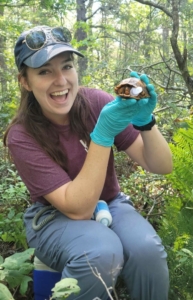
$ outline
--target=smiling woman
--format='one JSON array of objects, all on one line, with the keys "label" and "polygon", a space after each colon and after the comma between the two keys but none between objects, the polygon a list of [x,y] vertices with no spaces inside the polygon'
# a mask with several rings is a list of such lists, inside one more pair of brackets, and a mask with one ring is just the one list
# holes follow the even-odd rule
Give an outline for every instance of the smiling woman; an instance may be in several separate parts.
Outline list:
[{"label": "smiling woman", "polygon": [[57,55],[44,65],[36,69],[29,67],[26,70],[26,77],[22,76],[20,80],[21,84],[27,91],[32,92],[40,106],[44,115],[49,119],[55,123],[63,125],[68,123],[68,114],[75,100],[76,96],[78,92],[78,76],[73,64],[73,60],[72,56],[69,52],[65,52]]},{"label": "smiling woman", "polygon": [[[172,168],[171,154],[167,143],[156,126],[153,111],[157,102],[157,94],[145,74],[140,76],[134,72],[129,75],[141,80],[147,88],[146,98],[123,100],[119,95],[115,98],[104,91],[85,87],[79,87],[77,74],[73,61],[73,55],[84,56],[69,44],[71,37],[67,29],[59,27],[38,26],[22,33],[15,44],[15,59],[19,72],[18,77],[21,89],[20,105],[18,111],[5,132],[4,140],[20,176],[30,192],[32,205],[26,210],[24,217],[28,244],[35,249],[35,255],[50,268],[62,273],[62,278],[75,278],[81,290],[78,296],[70,295],[67,299],[88,300],[96,298],[103,300],[108,299],[108,293],[101,281],[94,276],[91,267],[100,274],[107,287],[114,285],[119,275],[123,277],[132,300],[167,300],[169,283],[166,253],[159,237],[153,228],[135,209],[129,197],[121,192],[114,166],[113,144],[120,151],[124,151],[127,155],[148,171],[161,174],[171,172]],[[93,214],[99,200],[104,200],[107,204],[113,220],[109,228],[94,219]]]}]

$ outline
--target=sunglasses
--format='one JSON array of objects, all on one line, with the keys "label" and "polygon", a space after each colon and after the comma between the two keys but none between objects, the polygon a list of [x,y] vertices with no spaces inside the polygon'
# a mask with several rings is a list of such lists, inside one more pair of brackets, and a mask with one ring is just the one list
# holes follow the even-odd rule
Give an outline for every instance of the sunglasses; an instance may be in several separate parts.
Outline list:
[{"label": "sunglasses", "polygon": [[28,33],[22,43],[26,43],[27,47],[32,50],[38,50],[44,47],[44,45],[48,43],[53,40],[58,43],[68,43],[70,42],[72,37],[70,32],[67,28],[63,27],[55,27],[50,30],[46,28],[46,30],[40,29],[42,30],[35,30]]}]

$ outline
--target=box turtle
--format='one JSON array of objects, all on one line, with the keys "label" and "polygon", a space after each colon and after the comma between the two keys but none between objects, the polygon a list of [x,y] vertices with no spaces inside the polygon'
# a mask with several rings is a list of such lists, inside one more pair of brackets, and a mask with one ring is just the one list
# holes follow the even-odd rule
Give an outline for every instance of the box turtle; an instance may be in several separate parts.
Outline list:
[{"label": "box turtle", "polygon": [[149,98],[150,96],[148,93],[145,83],[144,83],[139,79],[134,77],[130,77],[123,80],[115,87],[115,93],[124,99],[135,98],[133,99],[139,100],[143,98]]}]

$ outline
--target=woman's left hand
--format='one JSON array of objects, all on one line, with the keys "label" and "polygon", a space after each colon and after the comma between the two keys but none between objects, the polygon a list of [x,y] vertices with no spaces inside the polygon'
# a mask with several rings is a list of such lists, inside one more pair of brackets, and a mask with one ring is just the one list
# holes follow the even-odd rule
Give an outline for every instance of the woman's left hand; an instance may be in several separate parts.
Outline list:
[{"label": "woman's left hand", "polygon": [[130,75],[131,77],[135,77],[139,79],[144,82],[147,88],[148,92],[150,96],[149,98],[144,98],[138,101],[137,104],[139,107],[137,111],[137,114],[132,118],[131,122],[132,124],[141,127],[139,126],[143,126],[151,122],[152,120],[152,115],[153,111],[156,106],[157,102],[157,95],[155,91],[154,86],[151,84],[149,84],[149,80],[146,74],[142,74],[140,77],[136,72],[131,72]]}]

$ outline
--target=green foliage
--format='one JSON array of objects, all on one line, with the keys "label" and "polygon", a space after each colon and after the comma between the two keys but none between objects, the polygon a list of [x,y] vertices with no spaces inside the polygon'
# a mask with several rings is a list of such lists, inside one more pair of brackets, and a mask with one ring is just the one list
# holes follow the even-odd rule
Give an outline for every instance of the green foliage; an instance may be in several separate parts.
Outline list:
[{"label": "green foliage", "polygon": [[[1,170],[4,175],[0,180],[0,240],[7,242],[14,242],[15,246],[20,247],[22,246],[25,249],[27,249],[26,235],[23,223],[23,215],[27,201],[29,195],[27,189],[17,172],[5,161],[1,166]],[[5,167],[7,168],[5,171]]]},{"label": "green foliage", "polygon": [[[0,262],[1,260],[0,269],[0,281],[3,282],[8,285],[10,289],[12,289],[16,287],[19,287],[19,291],[23,296],[26,292],[28,287],[28,282],[32,281],[31,277],[29,276],[32,271],[34,267],[32,263],[32,257],[34,253],[34,249],[30,248],[20,253],[16,253],[11,256],[6,258],[3,263],[3,259],[0,255]],[[7,292],[5,288],[5,292]],[[5,298],[0,298],[3,299]]]},{"label": "green foliage", "polygon": [[22,200],[26,200],[28,196],[28,192],[26,187],[18,174],[14,169],[9,168],[7,171],[7,177],[2,179],[0,186],[0,201],[1,201],[7,204],[11,203],[17,203]]},{"label": "green foliage", "polygon": [[76,279],[70,278],[66,278],[61,280],[55,285],[56,286],[52,289],[53,293],[51,300],[52,299],[56,299],[60,300],[68,298],[72,293],[77,294],[80,292],[80,289],[78,285],[77,286],[78,281]]},{"label": "green foliage", "polygon": [[2,211],[0,214],[0,239],[5,242],[14,242],[17,247],[22,246],[26,250],[28,246],[27,246],[25,230],[23,224],[23,212],[21,212],[17,213],[15,208],[4,208],[6,209],[2,209]]},{"label": "green foliage", "polygon": [[168,179],[172,182],[174,188],[183,194],[182,205],[190,203],[188,202],[193,202],[193,121],[192,116],[183,120],[182,127],[177,130],[173,137],[173,142],[170,146],[173,156],[174,166],[174,170],[172,174],[168,175]]},{"label": "green foliage", "polygon": [[192,269],[193,263],[193,202],[193,198],[192,194],[193,188],[193,167],[192,169],[193,161],[193,121],[192,117],[184,119],[181,126],[175,133],[173,137],[173,141],[170,145],[173,154],[174,170],[172,173],[166,176],[174,192],[166,196],[165,213],[159,231],[168,254],[168,261],[170,273],[170,300],[185,300],[193,298],[193,287],[192,289],[193,275]]},{"label": "green foliage", "polygon": [[[180,73],[169,42],[173,24],[171,18],[158,8],[148,6],[135,1],[120,1],[110,0],[101,2],[101,7],[96,14],[91,15],[98,7],[90,1],[86,13],[87,20],[77,23],[76,8],[76,2],[69,0],[50,0],[24,1],[20,6],[18,1],[2,1],[0,20],[1,65],[0,72],[1,81],[0,88],[0,127],[2,132],[14,114],[19,100],[17,77],[17,71],[14,63],[13,48],[16,39],[22,31],[38,24],[53,26],[63,25],[76,30],[80,26],[86,31],[87,35],[86,39],[78,42],[74,38],[72,44],[76,47],[84,46],[86,48],[85,55],[88,60],[88,67],[81,82],[86,85],[103,89],[108,92],[113,93],[115,83],[124,77],[128,76],[131,69],[149,74],[151,82],[155,84],[159,99],[155,113],[161,129],[167,140],[171,141],[176,125],[174,120],[187,114],[187,109],[190,103],[190,96],[187,91],[187,86]],[[165,177],[147,173],[130,161],[120,153],[116,154],[116,166],[122,191],[130,195],[136,207],[144,216],[148,216],[152,223],[160,228],[160,233],[167,249],[170,272],[171,287],[170,300],[193,300],[193,293],[190,288],[192,259],[192,216],[192,141],[192,121],[185,121],[185,127],[176,132],[171,144],[174,160],[174,170],[172,174]],[[14,242],[16,247],[27,247],[22,220],[23,212],[28,204],[29,194],[15,170],[5,159],[4,153],[0,153],[0,240],[8,242]],[[187,49],[187,66],[189,73],[193,74],[192,53],[192,36],[193,12],[189,8],[191,0],[180,3],[180,25],[178,39],[180,49]],[[171,2],[163,1],[162,5],[172,12]],[[153,213],[148,214],[153,206]],[[187,35],[184,40],[184,31]]]},{"label": "green foliage", "polygon": [[161,235],[164,244],[168,255],[168,262],[170,273],[170,300],[183,300],[192,299],[193,293],[192,285],[193,279],[192,267],[193,265],[193,234],[192,230],[193,218],[192,210],[185,209],[177,210],[173,205],[173,201],[175,202],[175,198],[171,198],[168,200],[172,201],[166,208],[165,215],[162,222],[162,226],[160,226],[159,234]]},{"label": "green foliage", "polygon": [[[130,196],[135,206],[141,214],[145,217],[149,217],[154,226],[158,227],[157,226],[162,215],[164,211],[164,206],[163,195],[167,195],[170,190],[168,187],[166,190],[166,178],[161,175],[154,174],[147,172],[131,160],[123,153],[117,152],[115,149],[114,153],[116,166],[116,169],[120,183],[121,191]],[[154,208],[153,213],[149,215],[152,207]],[[158,217],[155,220],[154,216]]]},{"label": "green foliage", "polygon": [[9,290],[4,284],[0,283],[0,299],[7,300],[14,300],[14,299],[11,294]]}]

